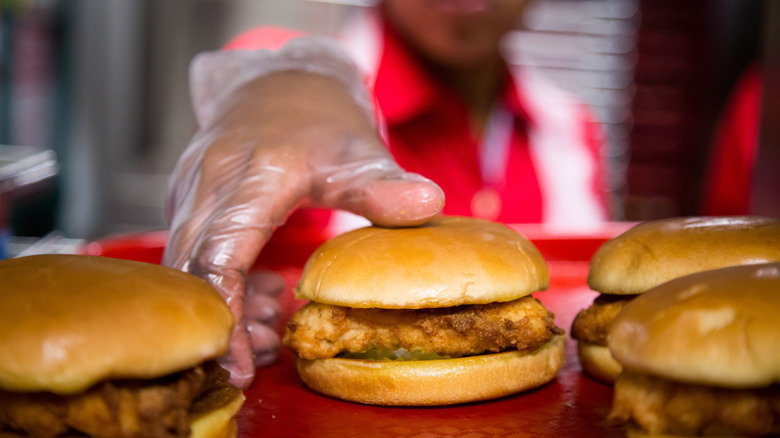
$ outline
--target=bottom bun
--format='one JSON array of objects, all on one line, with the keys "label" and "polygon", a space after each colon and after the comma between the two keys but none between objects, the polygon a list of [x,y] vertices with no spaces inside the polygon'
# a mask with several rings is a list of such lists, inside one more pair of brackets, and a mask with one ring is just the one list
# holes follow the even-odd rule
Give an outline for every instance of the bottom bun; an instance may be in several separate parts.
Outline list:
[{"label": "bottom bun", "polygon": [[606,384],[613,384],[622,371],[622,365],[615,360],[611,354],[608,347],[581,341],[577,342],[579,360],[584,372],[591,377]]},{"label": "bottom bun", "polygon": [[311,360],[297,359],[297,368],[302,381],[314,391],[339,399],[366,404],[396,406],[431,406],[455,404],[497,398],[540,386],[554,379],[564,364],[564,336],[558,335],[541,348],[532,352],[513,351],[450,359],[411,361],[386,361],[336,358]]},{"label": "bottom bun", "polygon": [[190,427],[191,431],[190,438],[235,438],[237,435],[237,429],[236,416],[245,401],[245,395],[240,391],[236,391],[236,395],[233,399],[219,407],[208,412],[201,414],[195,418],[191,419]]}]

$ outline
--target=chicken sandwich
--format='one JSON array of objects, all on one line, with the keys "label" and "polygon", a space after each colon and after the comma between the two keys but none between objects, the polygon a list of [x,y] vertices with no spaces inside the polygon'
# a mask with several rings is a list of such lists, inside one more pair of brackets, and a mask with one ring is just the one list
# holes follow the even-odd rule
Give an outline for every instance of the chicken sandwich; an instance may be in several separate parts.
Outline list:
[{"label": "chicken sandwich", "polygon": [[593,378],[609,384],[613,383],[622,369],[609,353],[607,337],[613,320],[627,303],[649,289],[676,278],[693,273],[724,267],[780,261],[780,219],[744,216],[728,217],[685,217],[651,221],[639,224],[602,245],[592,257],[587,284],[600,294],[591,306],[578,313],[572,325],[571,336],[577,340],[579,359],[584,371]]},{"label": "chicken sandwich", "polygon": [[482,220],[458,217],[439,217],[422,226],[396,229],[366,227],[340,235],[321,246],[308,261],[295,291],[298,298],[311,300],[290,319],[283,342],[297,354],[297,368],[302,381],[315,391],[343,400],[382,405],[446,405],[500,397],[537,387],[555,378],[563,364],[563,331],[554,325],[554,315],[530,294],[548,288],[548,272],[545,260],[530,241],[506,226]]},{"label": "chicken sandwich", "polygon": [[625,369],[616,382],[611,417],[626,422],[629,436],[726,436],[755,437],[780,436],[780,325],[777,319],[777,310],[780,305],[780,262],[724,268],[698,273],[676,279],[648,291],[627,304],[614,321],[609,334],[609,347],[614,357]]},{"label": "chicken sandwich", "polygon": [[157,265],[95,256],[69,255],[38,255],[0,261],[0,435],[4,436],[140,438],[226,438],[236,435],[235,415],[244,401],[243,393],[228,383],[229,375],[214,360],[227,352],[233,324],[232,314],[220,295],[205,281],[183,272]]}]

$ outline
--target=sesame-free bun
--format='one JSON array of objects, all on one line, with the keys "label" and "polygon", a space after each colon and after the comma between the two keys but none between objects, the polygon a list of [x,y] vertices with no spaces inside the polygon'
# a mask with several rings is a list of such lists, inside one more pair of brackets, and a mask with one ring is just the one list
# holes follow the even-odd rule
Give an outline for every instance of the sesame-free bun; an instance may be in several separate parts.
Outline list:
[{"label": "sesame-free bun", "polygon": [[584,371],[593,378],[606,384],[613,384],[622,371],[622,367],[612,356],[607,346],[595,344],[584,341],[577,341],[577,347],[578,359]]},{"label": "sesame-free bun", "polygon": [[174,269],[151,264],[96,256],[74,255],[38,255],[0,261],[1,294],[0,299],[0,389],[21,392],[45,391],[60,394],[77,393],[104,379],[115,378],[155,378],[186,369],[224,354],[227,350],[233,324],[232,314],[222,298],[206,281]]},{"label": "sesame-free bun", "polygon": [[608,241],[597,250],[591,261],[587,284],[594,290],[602,293],[620,295],[639,294],[652,287],[681,276],[702,271],[730,266],[780,261],[780,220],[762,217],[735,216],[731,217],[686,217],[644,222]]},{"label": "sesame-free bun", "polygon": [[497,398],[520,392],[540,386],[554,379],[564,364],[564,335],[556,335],[542,347],[531,352],[511,351],[450,359],[406,361],[372,360],[337,358],[309,360],[297,358],[297,368],[301,379],[313,390],[335,398],[367,404],[395,406],[429,406],[446,405]]},{"label": "sesame-free bun", "polygon": [[650,290],[631,301],[615,319],[609,335],[609,345],[613,356],[624,368],[680,382],[731,388],[758,388],[780,383],[780,328],[777,311],[780,306],[780,263],[773,263],[725,268],[698,273],[676,279]]},{"label": "sesame-free bun", "polygon": [[503,225],[479,219],[441,216],[422,226],[407,228],[366,227],[339,235],[322,245],[308,260],[296,289],[296,297],[323,303],[358,308],[426,308],[510,301],[547,288],[549,280],[546,263],[533,244],[517,232]]}]

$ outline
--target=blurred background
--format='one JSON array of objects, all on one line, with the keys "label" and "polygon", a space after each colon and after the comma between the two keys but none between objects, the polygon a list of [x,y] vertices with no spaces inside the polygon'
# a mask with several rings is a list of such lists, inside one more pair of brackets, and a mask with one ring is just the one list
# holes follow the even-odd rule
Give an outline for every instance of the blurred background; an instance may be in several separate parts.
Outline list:
[{"label": "blurred background", "polygon": [[[375,2],[370,0],[0,0],[0,173],[1,218],[7,235],[35,238],[55,233],[72,239],[90,239],[124,233],[165,228],[164,207],[167,178],[193,131],[194,121],[188,94],[187,72],[190,59],[200,51],[218,49],[233,36],[256,25],[276,24],[320,34],[333,33],[350,14]],[[700,213],[705,176],[717,120],[738,77],[756,58],[777,53],[780,14],[775,0],[539,0],[506,42],[508,61],[540,69],[563,87],[578,94],[593,106],[609,139],[603,158],[611,174],[609,190],[618,220],[643,220]]]}]

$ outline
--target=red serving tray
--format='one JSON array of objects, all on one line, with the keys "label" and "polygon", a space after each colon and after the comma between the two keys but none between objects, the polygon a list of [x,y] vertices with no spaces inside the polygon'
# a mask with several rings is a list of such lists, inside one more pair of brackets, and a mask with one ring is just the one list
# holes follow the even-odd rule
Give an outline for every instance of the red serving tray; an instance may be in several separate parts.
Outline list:
[{"label": "red serving tray", "polygon": [[[510,436],[519,437],[624,437],[622,427],[607,419],[612,400],[612,388],[583,376],[577,359],[575,342],[566,339],[566,364],[555,380],[541,387],[524,393],[489,401],[445,407],[375,407],[332,399],[308,390],[296,374],[293,355],[287,348],[281,351],[279,359],[272,365],[259,369],[254,383],[245,393],[246,401],[238,416],[238,436],[243,438],[270,437],[476,437]],[[581,232],[561,232],[540,226],[513,226],[534,242],[548,261],[551,274],[550,289],[534,295],[555,314],[557,324],[568,332],[576,312],[590,304],[596,294],[586,286],[588,263],[593,253],[604,241],[632,225],[620,223]],[[282,320],[277,330],[282,333],[283,324],[302,303],[293,297],[291,290],[298,278],[306,258],[327,237],[320,231],[297,230],[274,238],[263,251],[256,265],[274,269],[286,279],[288,290],[281,296]],[[83,248],[82,253],[160,263],[165,242],[165,231],[113,237],[90,243]]]}]

